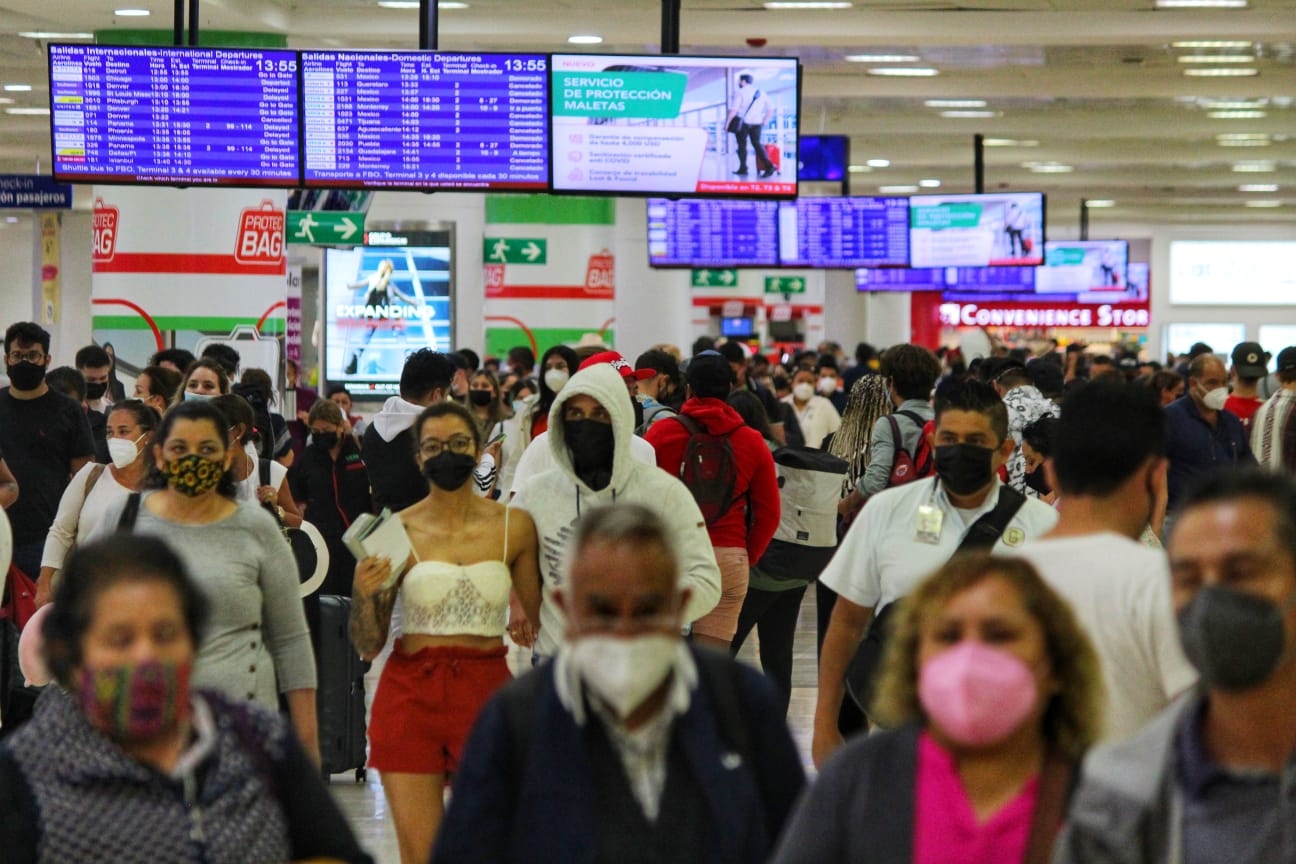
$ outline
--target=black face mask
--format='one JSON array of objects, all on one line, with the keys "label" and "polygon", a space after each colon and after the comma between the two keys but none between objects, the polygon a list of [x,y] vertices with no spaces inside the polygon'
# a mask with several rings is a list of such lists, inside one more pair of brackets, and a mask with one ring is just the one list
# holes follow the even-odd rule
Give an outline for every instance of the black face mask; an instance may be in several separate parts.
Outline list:
[{"label": "black face mask", "polygon": [[490,404],[494,398],[493,391],[476,389],[469,391],[469,399],[472,405],[480,407],[484,407]]},{"label": "black face mask", "polygon": [[330,450],[338,444],[340,440],[340,435],[336,432],[317,432],[312,434],[312,444],[326,450]]},{"label": "black face mask", "polygon": [[447,450],[423,463],[422,474],[429,481],[444,491],[454,491],[462,487],[474,471],[478,460],[470,454],[456,454]]},{"label": "black face mask", "polygon": [[1026,485],[1041,495],[1048,495],[1053,491],[1046,481],[1043,462],[1036,469],[1026,474],[1024,480]]},{"label": "black face mask", "polygon": [[1267,598],[1217,586],[1206,586],[1183,608],[1178,617],[1181,639],[1187,658],[1196,667],[1206,686],[1232,692],[1250,690],[1265,682],[1284,660],[1287,650],[1283,608]]},{"label": "black face mask", "polygon": [[614,450],[614,431],[611,424],[592,420],[564,421],[564,437],[573,462],[573,468],[578,477],[596,491],[605,487],[611,480]]},{"label": "black face mask", "polygon": [[105,394],[107,390],[107,382],[91,383],[87,382],[86,387],[86,401],[96,401],[102,398]]},{"label": "black face mask", "polygon": [[935,462],[938,473],[947,490],[957,495],[968,495],[984,488],[991,482],[993,475],[992,461],[994,449],[970,444],[954,444],[935,447]]},{"label": "black face mask", "polygon": [[19,390],[28,391],[37,389],[45,378],[46,369],[44,365],[24,361],[14,364],[7,365],[7,373],[11,384]]}]

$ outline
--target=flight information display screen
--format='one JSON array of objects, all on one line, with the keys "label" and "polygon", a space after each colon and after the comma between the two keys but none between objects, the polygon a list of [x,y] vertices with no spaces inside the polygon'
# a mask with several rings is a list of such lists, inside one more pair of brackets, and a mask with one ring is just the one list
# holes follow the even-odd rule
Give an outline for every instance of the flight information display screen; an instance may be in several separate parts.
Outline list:
[{"label": "flight information display screen", "polygon": [[867,292],[895,291],[900,292],[925,291],[943,291],[946,286],[946,274],[943,268],[926,268],[922,269],[857,269],[856,274],[856,291]]},{"label": "flight information display screen", "polygon": [[780,256],[784,266],[851,269],[871,267],[907,267],[909,259],[909,202],[905,197],[852,197],[848,198],[802,198],[781,205],[779,210]]},{"label": "flight information display screen", "polygon": [[64,182],[293,187],[300,178],[296,51],[159,47],[120,47],[56,44],[48,47],[54,179]]},{"label": "flight information display screen", "polygon": [[691,199],[683,200],[649,199],[647,206],[649,259],[652,266],[661,267],[731,268],[736,267],[772,267],[778,264],[778,233],[776,223],[777,203],[763,201]]},{"label": "flight information display screen", "polygon": [[306,186],[429,189],[541,190],[549,186],[547,55],[513,54],[306,51],[302,53],[302,89],[305,148],[304,182]]},{"label": "flight information display screen", "polygon": [[966,301],[1013,300],[1032,301],[1037,285],[1038,267],[997,267],[972,267],[946,268],[946,291],[943,299],[950,301]]}]

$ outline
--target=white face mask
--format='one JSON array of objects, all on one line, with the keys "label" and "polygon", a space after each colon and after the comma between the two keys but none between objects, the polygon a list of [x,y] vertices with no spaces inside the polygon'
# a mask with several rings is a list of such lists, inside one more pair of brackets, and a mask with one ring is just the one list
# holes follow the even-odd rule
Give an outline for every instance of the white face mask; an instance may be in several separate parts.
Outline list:
[{"label": "white face mask", "polygon": [[568,371],[564,369],[552,368],[545,371],[544,376],[545,384],[555,393],[560,392],[571,376]]},{"label": "white face mask", "polygon": [[[140,439],[131,440],[118,438],[109,438],[106,443],[112,464],[119,469],[125,469],[135,461],[139,454],[137,443]],[[141,434],[140,438],[145,437]]]},{"label": "white face mask", "polygon": [[1215,411],[1223,410],[1229,395],[1228,387],[1219,387],[1205,393],[1202,400],[1206,408]]},{"label": "white face mask", "polygon": [[586,686],[623,719],[643,704],[650,694],[659,687],[671,671],[679,645],[679,636],[662,633],[650,633],[626,638],[601,635],[582,636],[570,642],[570,658]]},{"label": "white face mask", "polygon": [[830,377],[823,377],[818,380],[818,391],[822,394],[826,396],[833,394],[837,388],[837,382],[836,378]]},{"label": "white face mask", "polygon": [[801,382],[794,385],[792,389],[794,397],[799,401],[807,401],[813,397],[814,393],[814,386],[808,382]]}]

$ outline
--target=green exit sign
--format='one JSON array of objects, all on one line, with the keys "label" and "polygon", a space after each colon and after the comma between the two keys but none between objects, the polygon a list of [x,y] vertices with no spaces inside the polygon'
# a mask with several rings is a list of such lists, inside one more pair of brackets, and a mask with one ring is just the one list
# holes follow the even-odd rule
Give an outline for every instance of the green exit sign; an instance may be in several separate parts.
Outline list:
[{"label": "green exit sign", "polygon": [[336,244],[347,245],[358,244],[362,242],[366,214],[359,213],[332,211],[288,211],[286,224],[287,242],[291,244],[304,244],[325,245]]},{"label": "green exit sign", "polygon": [[547,264],[547,238],[496,238],[486,237],[483,243],[483,262],[487,264]]},{"label": "green exit sign", "polygon": [[738,283],[738,271],[734,269],[692,269],[691,274],[691,284],[694,288],[717,287],[735,287]]},{"label": "green exit sign", "polygon": [[806,285],[804,277],[792,276],[765,277],[765,294],[801,294],[806,293]]}]

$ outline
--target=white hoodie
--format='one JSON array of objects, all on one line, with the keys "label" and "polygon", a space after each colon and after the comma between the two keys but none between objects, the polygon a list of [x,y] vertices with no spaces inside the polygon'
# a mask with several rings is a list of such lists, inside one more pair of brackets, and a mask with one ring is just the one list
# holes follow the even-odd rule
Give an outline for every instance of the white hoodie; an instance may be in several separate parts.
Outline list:
[{"label": "white hoodie", "polygon": [[[528,511],[536,524],[543,589],[540,618],[541,630],[534,650],[540,655],[552,656],[565,637],[565,623],[551,593],[566,584],[567,548],[580,516],[599,506],[633,502],[650,508],[664,521],[681,567],[680,587],[691,589],[691,599],[685,610],[685,619],[691,622],[712,611],[720,597],[720,574],[703,517],[686,485],[664,470],[635,461],[630,452],[635,417],[621,375],[608,364],[599,364],[573,374],[552,405],[549,422],[549,443],[556,467],[533,476],[520,490],[513,504]],[[612,479],[604,489],[595,492],[575,475],[565,440],[562,418],[564,402],[577,395],[588,395],[603,405],[611,416],[615,442]]]}]

